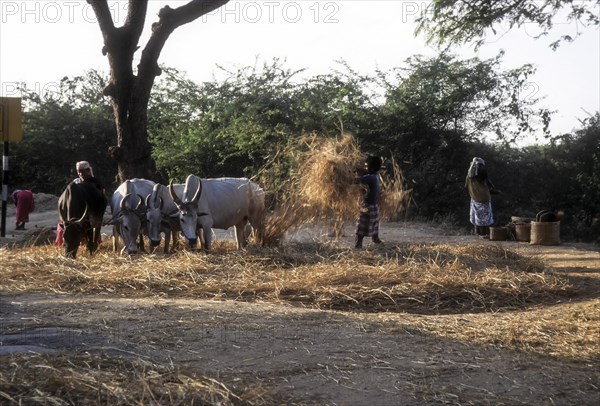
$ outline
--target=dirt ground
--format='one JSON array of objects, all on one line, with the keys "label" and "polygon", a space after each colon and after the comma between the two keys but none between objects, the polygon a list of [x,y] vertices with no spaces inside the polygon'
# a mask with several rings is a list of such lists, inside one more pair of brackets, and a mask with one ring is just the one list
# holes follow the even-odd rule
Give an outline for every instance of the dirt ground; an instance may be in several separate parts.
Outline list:
[{"label": "dirt ground", "polygon": [[[3,294],[0,298],[0,360],[16,353],[101,353],[146,359],[158,363],[199,369],[213,376],[259,384],[270,391],[299,400],[298,404],[333,405],[412,405],[435,404],[512,405],[597,405],[600,400],[599,365],[548,357],[489,346],[479,346],[438,337],[410,327],[411,323],[430,316],[411,314],[395,314],[391,319],[385,314],[368,314],[318,310],[283,304],[165,298],[134,299],[107,295],[89,296],[38,294],[15,295]],[[569,243],[547,247],[507,241],[491,242],[542,258],[548,266],[560,271],[600,275],[600,252],[592,245]],[[437,227],[410,223],[382,224],[381,235],[386,242],[428,242],[463,243],[477,241],[475,236],[457,235]],[[9,213],[7,235],[0,244],[27,238],[38,229],[56,227],[56,204],[49,200],[31,214],[26,231],[14,231],[14,210]],[[307,229],[289,236],[290,240],[327,239],[321,229]],[[352,244],[352,231],[350,226],[341,244]],[[403,321],[400,328],[389,328],[393,319]],[[231,238],[230,233],[220,233],[218,238]]]}]

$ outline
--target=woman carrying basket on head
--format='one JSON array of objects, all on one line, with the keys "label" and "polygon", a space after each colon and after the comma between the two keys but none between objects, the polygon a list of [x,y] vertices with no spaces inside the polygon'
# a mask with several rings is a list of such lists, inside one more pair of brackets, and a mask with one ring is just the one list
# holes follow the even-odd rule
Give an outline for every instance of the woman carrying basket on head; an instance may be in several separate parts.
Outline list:
[{"label": "woman carrying basket on head", "polygon": [[475,233],[482,238],[489,238],[489,228],[494,222],[491,200],[491,194],[495,193],[494,187],[493,183],[489,179],[485,165],[485,161],[481,158],[475,157],[472,161],[469,168],[466,179],[465,184],[471,199],[470,204],[470,222],[475,226]]}]

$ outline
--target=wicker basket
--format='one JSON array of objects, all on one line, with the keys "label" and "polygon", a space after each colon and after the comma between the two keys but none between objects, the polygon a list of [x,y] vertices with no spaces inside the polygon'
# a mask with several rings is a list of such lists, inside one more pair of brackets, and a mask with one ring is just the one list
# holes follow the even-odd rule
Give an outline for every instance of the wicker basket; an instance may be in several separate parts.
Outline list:
[{"label": "wicker basket", "polygon": [[508,236],[508,228],[506,227],[490,227],[490,240],[495,241],[503,241],[507,240]]},{"label": "wicker basket", "polygon": [[511,216],[511,222],[515,224],[530,223],[530,222],[535,220],[535,218],[529,217]]},{"label": "wicker basket", "polygon": [[531,225],[530,244],[537,245],[560,245],[560,221],[554,222],[539,222],[533,221]]},{"label": "wicker basket", "polygon": [[527,223],[529,224],[515,224],[515,236],[517,241],[528,242],[530,241],[531,229],[531,223]]}]

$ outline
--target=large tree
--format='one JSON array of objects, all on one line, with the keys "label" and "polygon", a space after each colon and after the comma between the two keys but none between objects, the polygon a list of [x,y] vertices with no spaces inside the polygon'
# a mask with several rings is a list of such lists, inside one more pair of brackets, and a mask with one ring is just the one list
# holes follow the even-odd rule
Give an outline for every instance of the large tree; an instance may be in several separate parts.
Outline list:
[{"label": "large tree", "polygon": [[158,13],[158,21],[152,24],[152,33],[141,53],[140,61],[135,72],[133,65],[135,52],[140,48],[138,44],[144,28],[147,12],[148,0],[129,0],[126,20],[121,27],[115,26],[107,0],[88,0],[94,11],[103,36],[104,45],[101,52],[108,57],[110,69],[110,81],[102,92],[111,99],[114,115],[117,134],[117,145],[110,148],[110,154],[118,163],[118,175],[121,181],[135,177],[155,178],[155,169],[151,154],[151,146],[148,139],[147,126],[147,112],[151,91],[156,77],[161,74],[158,59],[166,41],[175,29],[217,9],[228,2],[228,0],[193,0],[177,8],[165,6]]},{"label": "large tree", "polygon": [[[510,28],[517,27],[530,23],[537,25],[540,31],[539,37],[548,35],[556,23],[575,23],[578,31],[575,35],[579,35],[579,27],[584,26],[600,26],[600,0],[446,0],[432,0],[427,8],[417,20],[417,33],[424,32],[427,36],[429,41],[440,44],[446,43],[455,44],[474,42],[477,47],[484,43],[484,36],[490,30],[494,32],[503,21],[508,24]],[[555,49],[563,41],[573,41],[573,36],[565,35],[552,42],[551,47]]]}]

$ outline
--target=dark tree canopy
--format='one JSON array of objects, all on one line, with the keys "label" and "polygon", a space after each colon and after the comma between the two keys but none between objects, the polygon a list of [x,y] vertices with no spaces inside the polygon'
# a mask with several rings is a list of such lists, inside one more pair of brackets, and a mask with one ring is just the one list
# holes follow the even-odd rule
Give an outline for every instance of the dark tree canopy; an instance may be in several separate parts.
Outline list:
[{"label": "dark tree canopy", "polygon": [[[439,44],[458,44],[474,42],[476,47],[483,45],[485,33],[489,30],[495,33],[500,23],[507,22],[510,28],[523,26],[528,23],[536,24],[541,31],[538,37],[548,35],[556,23],[562,23],[566,22],[576,24],[577,29],[587,26],[598,26],[600,22],[600,0],[586,0],[582,1],[572,0],[432,0],[429,6],[417,21],[418,25],[416,32],[426,34],[428,41]],[[573,37],[565,35],[552,42],[550,46],[555,50],[562,41],[572,42]]]},{"label": "dark tree canopy", "polygon": [[[539,114],[527,97],[522,104],[512,99],[519,96],[518,87],[529,68],[504,71],[498,69],[497,58],[482,61],[474,59],[462,60],[443,54],[434,58],[412,57],[401,69],[378,73],[378,77],[362,77],[351,70],[299,80],[279,62],[234,70],[221,80],[195,83],[176,70],[165,67],[152,92],[148,126],[156,167],[170,180],[183,181],[190,172],[205,177],[232,176],[255,176],[272,198],[293,170],[298,136],[307,131],[330,137],[338,137],[341,127],[354,134],[363,152],[394,159],[401,164],[403,173],[417,203],[410,211],[411,216],[466,225],[464,177],[470,160],[475,156],[485,157],[496,187],[504,192],[495,198],[495,216],[499,224],[509,221],[511,215],[534,216],[540,209],[561,208],[569,214],[561,228],[561,236],[592,241],[600,236],[600,117],[598,113],[583,120],[580,130],[571,134],[554,134],[549,140],[552,144],[517,148],[506,142],[491,144],[482,141],[482,131],[496,129],[498,124],[509,127],[515,118],[522,132],[536,125],[534,118]],[[95,175],[100,178],[111,194],[120,182],[113,182],[117,163],[103,156],[116,135],[111,106],[97,91],[109,82],[106,75],[93,71],[81,77],[63,79],[57,91],[41,96],[34,92],[26,93],[23,126],[25,138],[11,149],[15,161],[14,184],[36,192],[59,194],[75,176],[73,162],[83,159],[93,162]],[[500,142],[511,134],[501,130]]]}]

